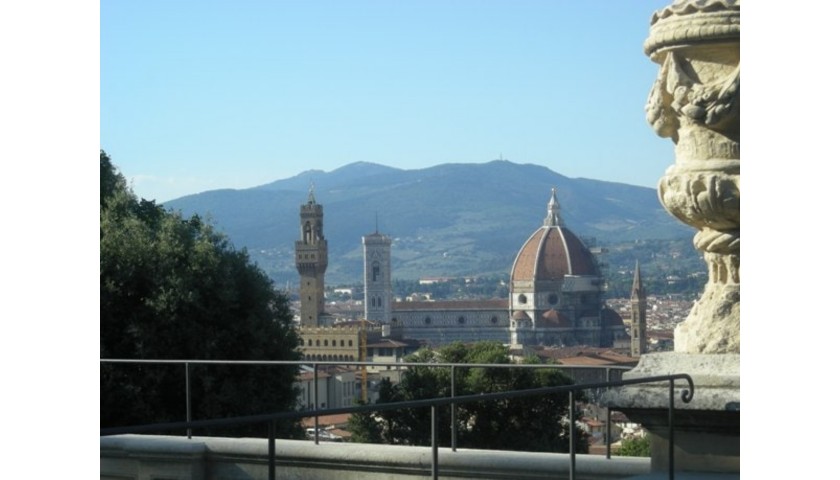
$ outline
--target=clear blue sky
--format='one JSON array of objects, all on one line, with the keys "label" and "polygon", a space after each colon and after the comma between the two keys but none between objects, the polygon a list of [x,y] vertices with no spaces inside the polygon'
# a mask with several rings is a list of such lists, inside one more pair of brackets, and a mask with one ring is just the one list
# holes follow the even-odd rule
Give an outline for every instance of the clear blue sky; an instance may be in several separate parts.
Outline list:
[{"label": "clear blue sky", "polygon": [[100,6],[100,143],[142,197],[161,201],[217,188],[247,188],[314,169],[328,171],[352,162],[365,161],[412,169],[453,162],[480,163],[503,157],[513,162],[542,164],[562,174],[653,187],[674,157],[671,141],[657,137],[644,120],[644,105],[658,68],[641,52],[652,12],[668,4],[664,0],[565,1],[561,0],[287,1],[101,1]]}]

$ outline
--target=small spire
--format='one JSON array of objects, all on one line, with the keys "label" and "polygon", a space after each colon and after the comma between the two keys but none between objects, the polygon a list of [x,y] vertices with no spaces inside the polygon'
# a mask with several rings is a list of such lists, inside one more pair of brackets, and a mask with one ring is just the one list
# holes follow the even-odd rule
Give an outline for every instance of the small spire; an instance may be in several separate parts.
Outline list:
[{"label": "small spire", "polygon": [[375,233],[378,234],[378,211],[376,211],[375,214]]},{"label": "small spire", "polygon": [[310,186],[308,196],[308,204],[315,204],[317,203],[315,199],[314,192],[314,183],[311,179],[310,184]]},{"label": "small spire", "polygon": [[633,285],[631,289],[631,298],[641,298],[645,296],[644,288],[642,284],[639,261],[637,259],[636,263],[634,275]]},{"label": "small spire", "polygon": [[553,186],[551,192],[551,197],[548,203],[548,212],[546,217],[544,221],[544,226],[562,226],[562,221],[560,217],[560,206],[557,200],[556,195],[556,190]]}]

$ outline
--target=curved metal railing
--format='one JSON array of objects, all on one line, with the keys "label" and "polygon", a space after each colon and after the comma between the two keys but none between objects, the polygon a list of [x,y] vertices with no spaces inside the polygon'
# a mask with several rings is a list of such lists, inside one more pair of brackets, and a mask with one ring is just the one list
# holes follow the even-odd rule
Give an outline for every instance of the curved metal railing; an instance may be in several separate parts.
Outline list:
[{"label": "curved metal railing", "polygon": [[[631,367],[592,367],[536,364],[491,364],[396,362],[392,363],[354,362],[266,361],[167,360],[100,359],[100,363],[132,363],[185,364],[187,408],[187,421],[159,423],[125,427],[109,427],[100,429],[100,435],[136,434],[185,429],[189,437],[193,428],[231,427],[264,423],[268,426],[269,460],[269,480],[275,480],[276,453],[275,432],[277,421],[315,417],[315,443],[319,443],[317,416],[374,412],[413,408],[431,408],[431,478],[438,480],[438,407],[451,406],[453,427],[452,432],[452,450],[456,451],[455,406],[465,403],[565,393],[569,395],[570,443],[569,479],[575,479],[575,407],[574,394],[580,391],[605,389],[632,385],[668,382],[669,479],[674,479],[674,430],[675,384],[676,380],[685,380],[688,386],[680,392],[680,400],[684,403],[690,402],[694,394],[694,382],[688,374],[675,374],[614,381],[609,380],[611,370],[629,370]],[[190,420],[189,368],[191,364],[308,365],[312,365],[316,372],[315,393],[317,399],[317,368],[322,365],[386,366],[451,368],[452,395],[447,397],[336,408],[318,409],[304,410],[203,420]],[[605,369],[608,381],[481,394],[455,395],[454,384],[456,368],[562,368],[569,369]]]}]

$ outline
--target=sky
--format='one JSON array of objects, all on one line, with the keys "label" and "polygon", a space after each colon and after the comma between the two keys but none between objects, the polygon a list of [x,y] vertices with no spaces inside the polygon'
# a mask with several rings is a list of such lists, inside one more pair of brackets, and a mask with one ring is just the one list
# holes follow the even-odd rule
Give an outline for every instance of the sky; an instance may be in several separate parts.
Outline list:
[{"label": "sky", "polygon": [[641,52],[653,12],[669,3],[662,0],[566,1],[562,0],[244,1],[100,1],[100,144],[141,197],[161,202],[211,189],[253,187],[314,169],[329,171],[353,162],[372,162],[404,169],[417,169],[445,163],[482,163],[502,158],[515,162],[544,165],[564,175],[654,187],[674,157],[672,141],[658,137],[645,121],[644,106],[658,67]]}]

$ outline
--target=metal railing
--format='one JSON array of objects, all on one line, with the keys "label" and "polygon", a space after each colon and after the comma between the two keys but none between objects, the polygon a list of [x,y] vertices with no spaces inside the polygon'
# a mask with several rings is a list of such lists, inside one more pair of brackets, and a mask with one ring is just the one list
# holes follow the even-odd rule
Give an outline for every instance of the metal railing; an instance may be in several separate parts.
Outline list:
[{"label": "metal railing", "polygon": [[[100,363],[184,364],[185,368],[186,421],[149,424],[129,427],[109,427],[100,429],[101,436],[135,433],[135,434],[174,430],[185,430],[190,439],[194,428],[233,427],[263,423],[267,425],[269,468],[269,480],[275,480],[276,452],[276,422],[280,420],[295,420],[307,417],[315,417],[314,442],[319,443],[318,416],[363,413],[427,407],[431,408],[431,477],[438,480],[438,407],[450,406],[452,422],[452,451],[457,451],[457,435],[456,406],[463,403],[498,400],[531,396],[565,393],[569,394],[569,478],[575,480],[575,429],[574,424],[576,416],[574,394],[579,391],[599,390],[631,385],[668,382],[669,399],[668,418],[669,478],[674,479],[674,436],[675,380],[687,381],[687,388],[682,391],[680,397],[683,403],[690,402],[694,394],[694,383],[688,374],[675,374],[616,381],[610,381],[612,370],[624,371],[631,367],[602,367],[535,364],[492,364],[397,362],[390,363],[370,362],[312,361],[250,361],[101,359]],[[314,370],[315,409],[305,410],[204,420],[191,420],[190,364],[263,365],[281,365],[312,366]],[[451,393],[449,397],[323,409],[318,408],[318,367],[323,365],[377,367],[384,366],[450,368],[451,382]],[[607,381],[522,390],[457,396],[455,389],[455,373],[457,368],[546,368],[584,370],[591,369],[605,370]],[[609,443],[609,412],[608,408],[607,439]],[[611,455],[607,443],[607,459]]]}]

